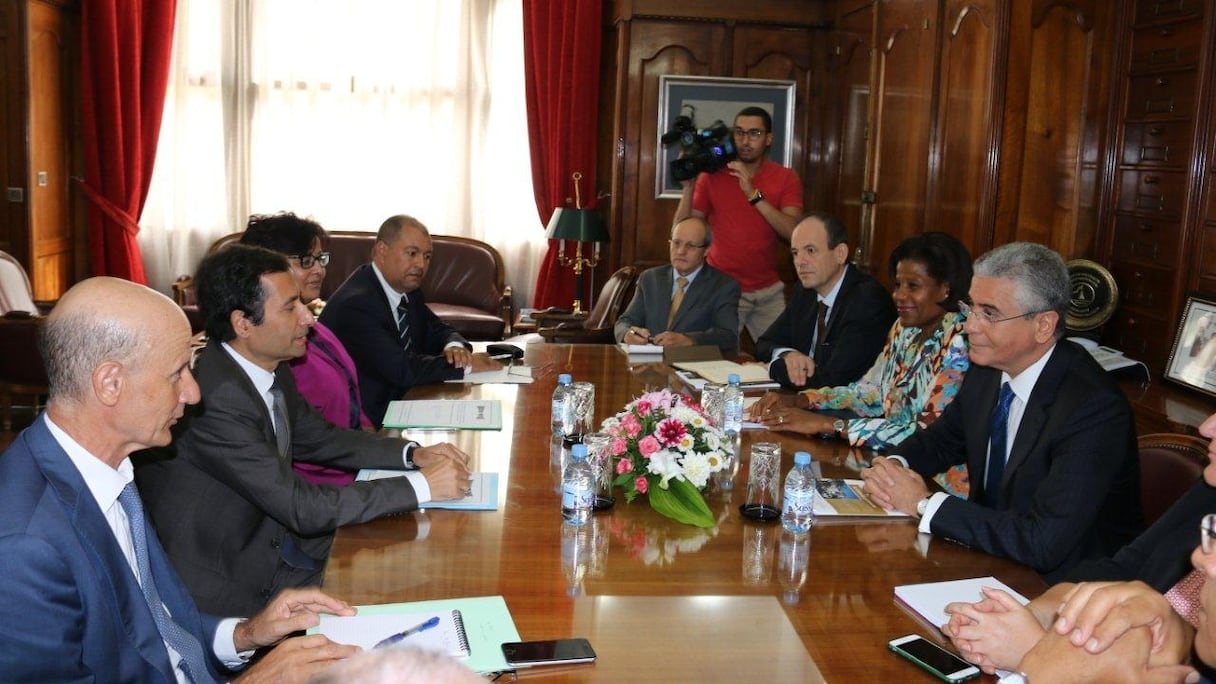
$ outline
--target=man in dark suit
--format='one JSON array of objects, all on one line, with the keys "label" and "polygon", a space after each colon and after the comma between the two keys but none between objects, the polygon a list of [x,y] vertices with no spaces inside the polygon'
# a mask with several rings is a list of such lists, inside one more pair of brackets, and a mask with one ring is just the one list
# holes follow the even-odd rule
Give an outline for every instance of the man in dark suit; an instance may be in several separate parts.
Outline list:
[{"label": "man in dark suit", "polygon": [[871,367],[884,346],[896,313],[890,293],[872,277],[862,273],[847,262],[850,255],[847,230],[840,219],[814,211],[798,223],[791,237],[791,252],[801,285],[782,314],[756,342],[757,359],[770,361],[770,377],[789,388],[800,390],[812,387],[840,386],[856,381]]},{"label": "man in dark suit", "polygon": [[[993,250],[977,260],[970,293],[973,304],[965,309],[972,365],[955,399],[934,423],[902,443],[895,458],[878,458],[863,474],[866,492],[880,505],[920,517],[920,529],[1026,564],[1053,582],[1081,560],[1112,554],[1136,535],[1141,527],[1138,455],[1130,406],[1121,391],[1086,351],[1062,338],[1070,294],[1068,271],[1059,255],[1044,246],[1028,243],[1012,243]],[[928,491],[924,479],[960,463],[968,464],[971,483],[970,501]]]},{"label": "man in dark suit", "polygon": [[365,414],[380,428],[388,403],[401,397],[412,386],[462,378],[467,372],[497,369],[501,365],[483,353],[472,354],[469,342],[427,308],[420,286],[429,266],[432,255],[432,243],[427,228],[411,216],[398,215],[389,218],[381,225],[373,248],[372,261],[353,272],[328,301],[319,320],[336,334],[356,364]]},{"label": "man in dark suit", "polygon": [[[95,277],[78,283],[61,298],[43,329],[42,349],[51,385],[46,411],[0,457],[0,650],[0,678],[7,682],[215,682],[223,668],[243,667],[240,652],[274,644],[292,632],[317,624],[316,610],[352,615],[350,607],[315,590],[284,592],[262,613],[242,622],[200,614],[146,520],[132,478],[129,454],[138,449],[170,443],[170,428],[187,405],[199,401],[199,389],[188,368],[192,355],[190,325],[181,310],[163,295],[124,280]],[[315,635],[285,642],[247,671],[248,682],[289,672],[300,678],[356,651]],[[182,491],[177,496],[186,500],[202,493]]]},{"label": "man in dark suit", "polygon": [[712,242],[712,229],[702,218],[688,217],[674,226],[669,240],[671,265],[649,269],[641,275],[634,296],[628,307],[615,324],[614,331],[616,340],[631,344],[653,344],[665,346],[717,345],[725,355],[733,355],[738,347],[738,303],[741,289],[738,282],[705,263],[705,254]]},{"label": "man in dark suit", "polygon": [[[258,608],[278,589],[320,584],[335,528],[413,509],[426,500],[455,498],[468,487],[467,455],[448,443],[423,448],[415,442],[335,427],[314,410],[297,391],[287,361],[304,353],[312,316],[300,298],[299,287],[284,256],[259,248],[235,244],[204,259],[196,275],[199,304],[210,340],[199,361],[198,376],[202,399],[199,409],[188,414],[170,452],[144,455],[137,475],[154,521],[169,554],[196,601],[205,610],[227,614]],[[292,470],[294,459],[352,470],[363,468],[406,468],[406,476],[333,487],[309,483]]]}]

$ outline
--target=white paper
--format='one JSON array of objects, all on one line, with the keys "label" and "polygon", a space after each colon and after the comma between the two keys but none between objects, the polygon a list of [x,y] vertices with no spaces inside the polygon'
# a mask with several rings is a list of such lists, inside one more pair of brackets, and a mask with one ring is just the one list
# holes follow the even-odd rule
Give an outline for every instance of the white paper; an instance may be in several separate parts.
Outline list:
[{"label": "white paper", "polygon": [[[468,493],[462,499],[431,501],[420,504],[418,508],[427,509],[480,510],[498,510],[497,490],[498,474],[490,472],[471,473],[471,485]],[[360,469],[356,475],[356,481],[368,481],[391,477],[403,477],[407,471],[398,469]]]},{"label": "white paper", "polygon": [[977,602],[984,598],[980,588],[987,587],[1002,589],[1023,605],[1029,602],[1025,597],[992,576],[966,579],[896,586],[894,590],[895,597],[931,624],[940,627],[950,620],[945,611],[946,605],[952,602]]},{"label": "white paper", "polygon": [[387,427],[405,429],[447,429],[502,430],[502,408],[500,400],[396,400],[389,402],[383,423]]},{"label": "white paper", "polygon": [[620,343],[618,346],[629,355],[646,356],[662,356],[664,353],[664,347],[652,344],[632,344]]},{"label": "white paper", "polygon": [[520,365],[516,366],[505,366],[497,370],[470,372],[462,378],[447,380],[448,383],[489,384],[531,384],[533,380],[533,372],[531,366]]}]

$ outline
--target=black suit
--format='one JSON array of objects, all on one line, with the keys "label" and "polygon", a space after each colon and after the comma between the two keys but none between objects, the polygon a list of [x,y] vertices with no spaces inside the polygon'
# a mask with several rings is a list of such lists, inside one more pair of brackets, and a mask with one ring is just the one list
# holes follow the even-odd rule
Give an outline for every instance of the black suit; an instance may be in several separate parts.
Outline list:
[{"label": "black suit", "polygon": [[1064,578],[1069,581],[1143,581],[1163,594],[1192,570],[1190,554],[1198,544],[1198,531],[1201,519],[1207,514],[1216,512],[1216,489],[1200,479],[1146,531],[1112,557],[1084,562],[1066,574]]},{"label": "black suit", "polygon": [[969,465],[972,501],[949,497],[929,522],[933,533],[1030,566],[1053,582],[1082,560],[1113,554],[1142,529],[1138,455],[1130,406],[1121,391],[1090,355],[1071,342],[1059,341],[1055,347],[1029,397],[1002,476],[999,508],[989,508],[973,501],[982,496],[991,417],[1001,385],[1002,372],[988,367],[972,365],[955,399],[931,425],[910,437],[895,451],[926,479],[961,462]]},{"label": "black suit", "polygon": [[396,317],[371,264],[365,264],[352,273],[327,302],[320,319],[340,340],[356,364],[364,412],[378,428],[382,426],[388,402],[401,398],[410,387],[464,377],[464,371],[449,364],[443,354],[444,347],[454,342],[471,349],[467,341],[427,307],[421,289],[408,294],[411,344],[408,353],[400,342]]},{"label": "black suit", "polygon": [[[773,361],[770,367],[770,377],[787,387],[798,389],[847,385],[859,379],[868,371],[883,348],[896,313],[890,293],[874,278],[861,272],[851,265],[846,265],[841,285],[829,315],[824,345],[815,361],[815,372],[804,385],[791,384],[783,358]],[[776,348],[788,347],[809,355],[817,321],[818,299],[816,290],[796,287],[793,298],[779,317],[757,341],[756,352],[760,360],[769,360]]]},{"label": "black suit", "polygon": [[362,468],[402,468],[404,441],[357,430],[344,430],[329,423],[299,395],[286,363],[278,365],[275,382],[283,392],[291,438],[289,458],[280,458],[270,411],[248,376],[219,344],[212,341],[202,354],[197,372],[202,398],[179,426],[171,450],[150,450],[139,455],[136,477],[148,511],[177,570],[201,609],[216,615],[252,615],[261,609],[272,596],[284,588],[319,584],[334,530],[339,527],[417,508],[416,494],[406,478],[389,478],[341,487],[310,484],[292,470],[292,458],[350,470]]}]

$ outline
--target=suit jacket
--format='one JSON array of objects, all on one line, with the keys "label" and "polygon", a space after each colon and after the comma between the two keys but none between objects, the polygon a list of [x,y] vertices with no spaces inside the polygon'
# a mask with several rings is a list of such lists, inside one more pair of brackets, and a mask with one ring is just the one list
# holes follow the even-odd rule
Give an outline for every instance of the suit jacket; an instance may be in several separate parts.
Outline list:
[{"label": "suit jacket", "polygon": [[1067,581],[1142,581],[1163,594],[1192,570],[1190,555],[1197,545],[1197,530],[1203,517],[1209,513],[1216,512],[1216,490],[1201,478],[1146,531],[1111,557],[1085,562],[1065,574]]},{"label": "suit jacket", "polygon": [[[43,418],[22,432],[0,459],[0,571],[4,578],[0,585],[0,678],[7,682],[177,682],[167,652],[137,581],[109,526],[78,470],[51,434]],[[211,649],[218,620],[200,614],[151,529],[147,533],[151,569],[163,601],[176,621],[199,640],[207,653]],[[209,662],[213,677],[218,677],[217,663]]]},{"label": "suit jacket", "polygon": [[[861,272],[852,265],[846,265],[845,273],[827,324],[825,345],[815,363],[815,372],[804,385],[795,385],[790,382],[783,358],[773,361],[770,366],[770,377],[787,387],[800,390],[809,388],[846,385],[857,380],[866,373],[884,347],[889,329],[897,316],[890,293],[874,278]],[[817,318],[818,298],[814,290],[796,286],[793,298],[779,317],[761,336],[756,345],[757,357],[762,360],[770,359],[775,348],[790,347],[804,353],[810,353]]]},{"label": "suit jacket", "polygon": [[443,354],[444,347],[453,341],[472,349],[463,337],[440,319],[427,307],[421,289],[409,294],[410,335],[412,340],[409,353],[405,351],[400,343],[396,318],[371,264],[365,264],[353,272],[327,302],[320,319],[341,341],[357,366],[364,411],[379,429],[382,425],[388,402],[400,398],[412,386],[460,378],[464,371],[448,364]]},{"label": "suit jacket", "polygon": [[[1049,581],[1055,581],[1081,560],[1112,555],[1141,530],[1139,464],[1132,414],[1124,394],[1090,355],[1070,341],[1058,341],[1028,400],[1001,481],[1001,506],[995,509],[952,496],[944,502],[930,521],[931,532],[999,556],[1011,558],[1038,570]],[[944,409],[939,419],[901,444],[895,452],[906,458],[910,466],[926,478],[962,462],[969,466],[972,499],[983,494],[990,419],[998,397],[1002,374],[994,368],[972,365],[955,400]]]},{"label": "suit jacket", "polygon": [[647,328],[653,334],[670,330],[688,335],[697,344],[716,344],[723,353],[733,355],[738,346],[738,305],[741,289],[737,281],[705,263],[701,270],[685,291],[682,302],[669,329],[667,322],[672,299],[673,285],[676,274],[670,265],[655,267],[642,273],[633,298],[626,310],[616,321],[614,331],[617,341],[622,341],[630,327],[639,326]]},{"label": "suit jacket", "polygon": [[179,423],[172,448],[142,453],[136,471],[141,493],[174,565],[202,610],[221,615],[251,615],[283,588],[319,584],[335,528],[417,508],[416,496],[406,478],[390,478],[338,487],[310,484],[292,470],[293,459],[353,470],[361,468],[403,468],[403,441],[331,425],[299,395],[287,364],[280,364],[274,376],[285,397],[291,438],[289,459],[279,458],[271,414],[247,375],[218,343],[213,341],[201,354],[197,374],[203,400]]}]

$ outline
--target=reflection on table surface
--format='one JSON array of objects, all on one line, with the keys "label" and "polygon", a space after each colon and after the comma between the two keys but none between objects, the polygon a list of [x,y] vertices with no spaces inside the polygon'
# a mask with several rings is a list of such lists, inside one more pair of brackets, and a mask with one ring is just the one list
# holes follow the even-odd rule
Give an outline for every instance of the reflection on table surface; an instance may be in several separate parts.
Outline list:
[{"label": "reflection on table surface", "polygon": [[1030,569],[940,540],[919,539],[912,521],[818,524],[803,541],[783,532],[779,523],[755,523],[741,518],[738,509],[746,494],[748,447],[756,440],[782,444],[782,474],[791,467],[794,450],[809,450],[829,477],[852,477],[869,456],[835,440],[804,439],[763,431],[744,433],[735,474],[711,483],[705,497],[718,523],[708,530],[682,525],[656,514],[643,499],[595,513],[590,524],[576,531],[562,525],[559,496],[560,473],[550,432],[550,397],[559,372],[596,384],[596,423],[647,389],[684,386],[662,363],[629,364],[626,356],[614,346],[531,344],[524,359],[536,376],[532,385],[437,385],[414,389],[408,398],[489,398],[503,401],[503,431],[409,433],[424,443],[451,441],[472,455],[474,470],[499,472],[499,510],[491,512],[427,511],[340,529],[323,584],[332,594],[357,604],[502,594],[523,640],[587,636],[601,656],[597,664],[520,672],[549,681],[795,681],[799,682],[936,681],[886,650],[887,640],[908,633],[934,634],[893,602],[894,585],[993,575],[1025,594],[1036,595],[1045,586]]}]

